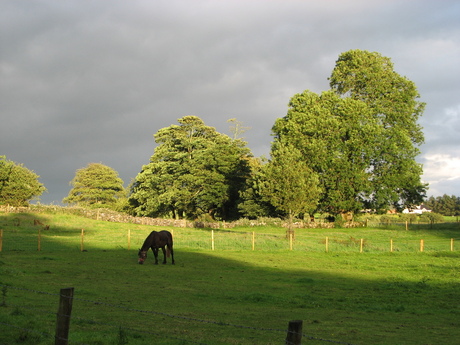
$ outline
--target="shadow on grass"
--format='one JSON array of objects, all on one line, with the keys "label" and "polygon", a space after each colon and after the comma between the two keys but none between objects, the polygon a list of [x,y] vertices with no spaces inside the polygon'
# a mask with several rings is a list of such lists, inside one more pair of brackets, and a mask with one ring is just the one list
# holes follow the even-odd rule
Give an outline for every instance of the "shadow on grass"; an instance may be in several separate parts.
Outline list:
[{"label": "shadow on grass", "polygon": [[[273,251],[230,250],[226,251],[197,250],[175,246],[176,265],[154,265],[152,252],[144,265],[137,265],[137,251],[134,242],[131,249],[114,247],[109,238],[103,244],[90,244],[84,252],[78,251],[81,229],[66,225],[67,218],[53,222],[46,239],[49,247],[40,252],[36,250],[6,250],[0,254],[0,284],[11,287],[5,295],[5,307],[0,308],[1,319],[45,328],[45,332],[53,331],[59,288],[75,287],[73,331],[74,343],[113,344],[120,326],[127,328],[128,344],[149,344],[150,332],[155,335],[157,344],[176,344],[192,341],[213,344],[278,344],[283,342],[288,321],[297,319],[304,320],[304,333],[315,338],[355,344],[413,344],[432,343],[455,344],[460,334],[460,288],[458,281],[460,274],[459,254],[446,252],[434,253],[314,253],[283,250]],[[92,237],[101,231],[96,221],[76,218]],[[26,237],[35,235],[33,216],[22,218],[30,224],[17,227]],[[143,240],[152,227],[139,227],[139,240]],[[36,310],[49,310],[38,325]],[[111,229],[121,225],[108,223]],[[121,227],[124,237],[126,227]],[[176,342],[170,338],[182,339]]]}]

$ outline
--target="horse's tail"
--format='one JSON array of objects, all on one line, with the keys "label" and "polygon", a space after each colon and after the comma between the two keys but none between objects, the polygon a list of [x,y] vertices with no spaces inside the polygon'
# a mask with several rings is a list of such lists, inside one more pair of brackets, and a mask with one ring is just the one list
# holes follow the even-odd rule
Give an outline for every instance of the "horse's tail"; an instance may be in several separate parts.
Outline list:
[{"label": "horse's tail", "polygon": [[168,245],[166,249],[166,254],[167,258],[169,258],[171,254],[171,251]]}]

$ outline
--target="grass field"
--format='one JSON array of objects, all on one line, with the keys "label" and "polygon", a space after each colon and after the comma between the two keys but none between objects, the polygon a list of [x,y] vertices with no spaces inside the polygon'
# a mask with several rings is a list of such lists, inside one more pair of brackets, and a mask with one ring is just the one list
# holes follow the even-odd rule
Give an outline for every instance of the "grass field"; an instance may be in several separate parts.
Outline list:
[{"label": "grass field", "polygon": [[[151,252],[144,265],[137,265],[137,250],[150,231],[160,229],[149,226],[103,222],[59,213],[21,214],[0,214],[0,227],[3,231],[2,251],[0,255],[0,344],[53,344],[60,288],[75,287],[69,344],[284,344],[288,320],[303,320],[304,343],[313,344],[335,343],[344,344],[457,344],[460,337],[460,247],[451,251],[451,238],[457,246],[460,232],[458,223],[442,224],[437,227],[413,230],[397,229],[297,229],[291,250],[284,229],[269,227],[222,230],[169,228],[174,233],[176,265],[154,265]],[[33,225],[34,218],[51,227],[40,232],[40,251],[38,251],[38,226]],[[424,252],[420,251],[420,239],[424,239]],[[390,239],[395,246],[390,253]],[[328,253],[324,250],[328,237]],[[253,231],[255,239],[252,251]]]}]

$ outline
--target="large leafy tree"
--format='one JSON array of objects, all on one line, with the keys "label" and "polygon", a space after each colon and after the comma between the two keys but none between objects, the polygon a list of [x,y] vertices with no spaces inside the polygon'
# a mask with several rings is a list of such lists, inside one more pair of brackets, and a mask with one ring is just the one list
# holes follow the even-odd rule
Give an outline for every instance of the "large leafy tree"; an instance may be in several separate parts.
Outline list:
[{"label": "large leafy tree", "polygon": [[330,78],[330,86],[340,96],[362,101],[366,103],[381,128],[368,169],[371,173],[372,191],[368,198],[368,207],[379,209],[384,209],[391,205],[398,207],[405,205],[417,204],[423,201],[427,186],[421,182],[422,166],[416,162],[415,158],[420,152],[419,147],[424,141],[424,135],[418,121],[424,110],[426,104],[419,101],[420,96],[414,83],[394,71],[393,64],[389,58],[383,56],[378,53],[358,50],[351,50],[340,55]]},{"label": "large leafy tree", "polygon": [[318,210],[335,214],[351,211],[356,211],[362,207],[362,197],[369,189],[369,172],[367,168],[374,139],[378,133],[378,129],[364,102],[343,98],[330,91],[318,95],[308,90],[292,97],[290,101],[287,116],[277,120],[273,128],[275,135],[275,141],[272,147],[272,155],[279,155],[279,147],[287,143],[297,148],[301,154],[306,166],[318,176],[321,193]]},{"label": "large leafy tree", "polygon": [[68,196],[63,199],[63,203],[76,205],[86,207],[95,207],[116,208],[118,201],[124,198],[126,194],[123,185],[123,181],[115,170],[101,163],[90,163],[85,167],[77,170],[75,176],[70,183],[73,187],[69,192]]},{"label": "large leafy tree", "polygon": [[309,167],[318,174],[323,192],[319,205],[319,210],[336,214],[366,208],[385,209],[391,206],[399,206],[422,202],[426,187],[420,180],[423,168],[414,160],[419,151],[417,147],[423,142],[423,135],[417,121],[423,110],[424,105],[416,100],[419,96],[413,83],[400,76],[394,70],[390,60],[377,54],[363,51],[351,51],[341,55],[330,79],[332,90],[318,95],[308,90],[291,98],[287,115],[283,118],[277,120],[273,128],[275,143],[272,148],[272,153],[277,150],[277,143],[288,143],[296,147]]},{"label": "large leafy tree", "polygon": [[200,118],[195,116],[186,116],[178,120],[179,124],[161,129],[154,135],[155,141],[159,144],[156,148],[149,164],[145,165],[137,176],[133,185],[129,201],[133,208],[135,214],[145,216],[169,216],[177,218],[193,218],[202,217],[226,219],[236,216],[236,202],[239,197],[238,193],[248,173],[248,160],[249,151],[245,146],[245,142],[239,139],[232,139],[226,135],[219,133],[212,127],[206,126]]},{"label": "large leafy tree", "polygon": [[43,184],[38,181],[39,176],[32,171],[20,164],[7,160],[5,156],[0,156],[0,204],[15,206],[27,206],[29,201],[38,198],[46,189]]}]

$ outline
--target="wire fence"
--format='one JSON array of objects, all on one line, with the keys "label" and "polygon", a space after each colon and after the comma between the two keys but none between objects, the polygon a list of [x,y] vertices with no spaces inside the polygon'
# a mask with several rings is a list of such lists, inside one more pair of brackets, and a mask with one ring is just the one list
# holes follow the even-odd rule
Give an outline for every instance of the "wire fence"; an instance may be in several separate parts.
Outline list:
[{"label": "wire fence", "polygon": [[[153,309],[147,310],[134,308],[107,302],[76,297],[72,297],[73,310],[70,315],[59,315],[52,307],[57,305],[58,299],[63,297],[61,293],[52,293],[7,285],[0,285],[2,292],[2,300],[0,306],[0,341],[5,341],[21,343],[47,343],[58,338],[55,324],[56,320],[63,316],[71,320],[70,335],[64,340],[67,345],[102,344],[100,339],[104,339],[113,344],[128,344],[128,338],[134,339],[135,343],[180,344],[195,344],[208,345],[217,343],[224,344],[223,338],[227,332],[233,333],[237,332],[242,339],[252,339],[252,343],[259,343],[260,334],[270,333],[270,339],[279,339],[275,343],[292,344],[288,340],[290,335],[293,331],[288,328],[284,329],[268,328],[234,324],[221,321],[201,319],[183,315],[167,313]],[[295,335],[308,340],[312,344],[327,343],[352,345],[348,342],[319,338],[301,332]],[[197,324],[206,324],[210,327],[205,334],[192,331],[198,329]],[[34,319],[40,321],[29,321],[32,314]]]},{"label": "wire fence", "polygon": [[[328,233],[312,233],[300,230],[289,233],[265,233],[224,230],[182,229],[170,229],[173,235],[175,248],[214,250],[218,251],[227,250],[245,250],[249,251],[262,250],[274,251],[279,250],[287,250],[313,252],[413,252],[436,251],[457,251],[460,237],[440,236],[416,237],[403,232],[380,233],[378,236],[373,234],[366,238],[366,234],[360,234],[329,231]],[[148,234],[144,229],[122,230],[107,230],[101,231],[80,229],[68,230],[48,230],[38,229],[31,231],[11,229],[0,229],[0,251],[17,251],[28,250],[49,251],[70,250],[81,251],[97,249],[110,250],[120,249],[131,250],[136,250],[140,248]]]}]

